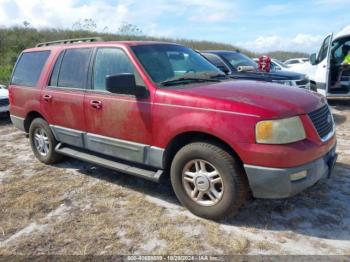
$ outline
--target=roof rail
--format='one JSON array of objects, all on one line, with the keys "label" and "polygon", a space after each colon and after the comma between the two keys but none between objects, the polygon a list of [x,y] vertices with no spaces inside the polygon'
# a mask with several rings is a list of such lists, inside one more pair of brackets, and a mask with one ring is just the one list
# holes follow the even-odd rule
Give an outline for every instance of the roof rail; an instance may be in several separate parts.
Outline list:
[{"label": "roof rail", "polygon": [[39,43],[35,46],[38,47],[40,47],[56,45],[68,44],[75,43],[92,42],[104,41],[103,40],[101,37],[92,37],[90,38],[84,38],[68,39],[55,41]]}]

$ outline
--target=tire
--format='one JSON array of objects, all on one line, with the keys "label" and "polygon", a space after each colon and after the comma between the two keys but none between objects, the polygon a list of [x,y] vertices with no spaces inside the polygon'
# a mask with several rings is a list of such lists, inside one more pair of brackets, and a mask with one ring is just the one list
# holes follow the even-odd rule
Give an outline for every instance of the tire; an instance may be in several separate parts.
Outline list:
[{"label": "tire", "polygon": [[[56,163],[62,160],[63,156],[59,154],[54,150],[58,142],[55,138],[48,124],[44,119],[40,118],[35,118],[31,123],[29,130],[29,138],[31,147],[34,154],[38,160],[46,164],[51,164]],[[41,142],[36,139],[36,134],[40,138]],[[44,145],[46,143],[47,147]],[[46,150],[43,147],[45,146]]]},{"label": "tire", "polygon": [[[242,167],[239,162],[226,151],[219,146],[212,144],[200,142],[196,142],[185,146],[177,152],[172,162],[170,174],[172,186],[177,197],[182,204],[184,206],[197,216],[213,220],[220,220],[235,215],[240,207],[244,204],[248,197],[249,193],[249,188],[247,179]],[[206,169],[206,173],[200,173]],[[198,165],[201,171],[198,172]],[[216,191],[215,195],[211,191]],[[196,174],[193,179],[193,173]],[[212,176],[218,173],[218,176]]]}]

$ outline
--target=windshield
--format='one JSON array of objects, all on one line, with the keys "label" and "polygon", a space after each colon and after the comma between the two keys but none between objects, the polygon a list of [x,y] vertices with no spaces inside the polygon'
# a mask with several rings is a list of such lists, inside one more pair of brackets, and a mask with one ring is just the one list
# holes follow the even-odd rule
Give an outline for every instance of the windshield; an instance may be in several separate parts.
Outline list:
[{"label": "windshield", "polygon": [[240,66],[248,66],[252,67],[257,68],[257,66],[256,62],[247,56],[241,53],[235,52],[229,52],[220,54],[222,56],[236,69]]},{"label": "windshield", "polygon": [[171,44],[154,44],[152,45],[144,45],[132,46],[131,48],[140,62],[154,82],[159,84],[172,79],[184,77],[190,75],[192,79],[196,77],[201,77],[205,76],[222,74],[223,73],[199,54],[192,50],[183,46]]}]

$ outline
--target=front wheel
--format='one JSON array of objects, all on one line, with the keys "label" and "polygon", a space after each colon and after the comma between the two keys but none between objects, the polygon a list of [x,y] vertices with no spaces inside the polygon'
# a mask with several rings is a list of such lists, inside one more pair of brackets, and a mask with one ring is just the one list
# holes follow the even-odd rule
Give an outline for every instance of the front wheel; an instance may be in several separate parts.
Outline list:
[{"label": "front wheel", "polygon": [[179,150],[175,156],[171,166],[171,180],[174,191],[180,202],[194,214],[208,219],[219,220],[236,213],[246,200],[248,195],[248,185],[246,177],[242,168],[238,161],[222,148],[213,144],[197,142],[189,144]]},{"label": "front wheel", "polygon": [[44,119],[40,118],[35,118],[32,122],[29,129],[29,137],[32,150],[35,156],[42,162],[46,164],[52,164],[60,161],[64,157],[56,152],[55,153],[55,148],[58,143],[53,134],[48,124]]}]

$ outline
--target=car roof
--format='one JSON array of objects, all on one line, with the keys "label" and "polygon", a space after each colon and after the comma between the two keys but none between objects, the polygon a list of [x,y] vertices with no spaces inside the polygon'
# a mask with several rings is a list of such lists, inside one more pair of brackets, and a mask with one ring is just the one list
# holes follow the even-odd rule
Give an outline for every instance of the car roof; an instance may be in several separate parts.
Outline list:
[{"label": "car roof", "polygon": [[199,50],[199,52],[203,52],[203,53],[207,52],[208,53],[239,53],[239,51],[235,50]]},{"label": "car roof", "polygon": [[83,42],[79,43],[59,44],[36,47],[25,49],[24,52],[28,52],[39,51],[47,50],[64,49],[74,47],[89,47],[110,46],[134,46],[149,45],[166,44],[177,45],[179,44],[169,42],[151,41],[97,41],[95,42]]},{"label": "car roof", "polygon": [[335,35],[333,40],[337,40],[338,39],[346,36],[350,36],[350,25],[347,26],[340,31]]}]

